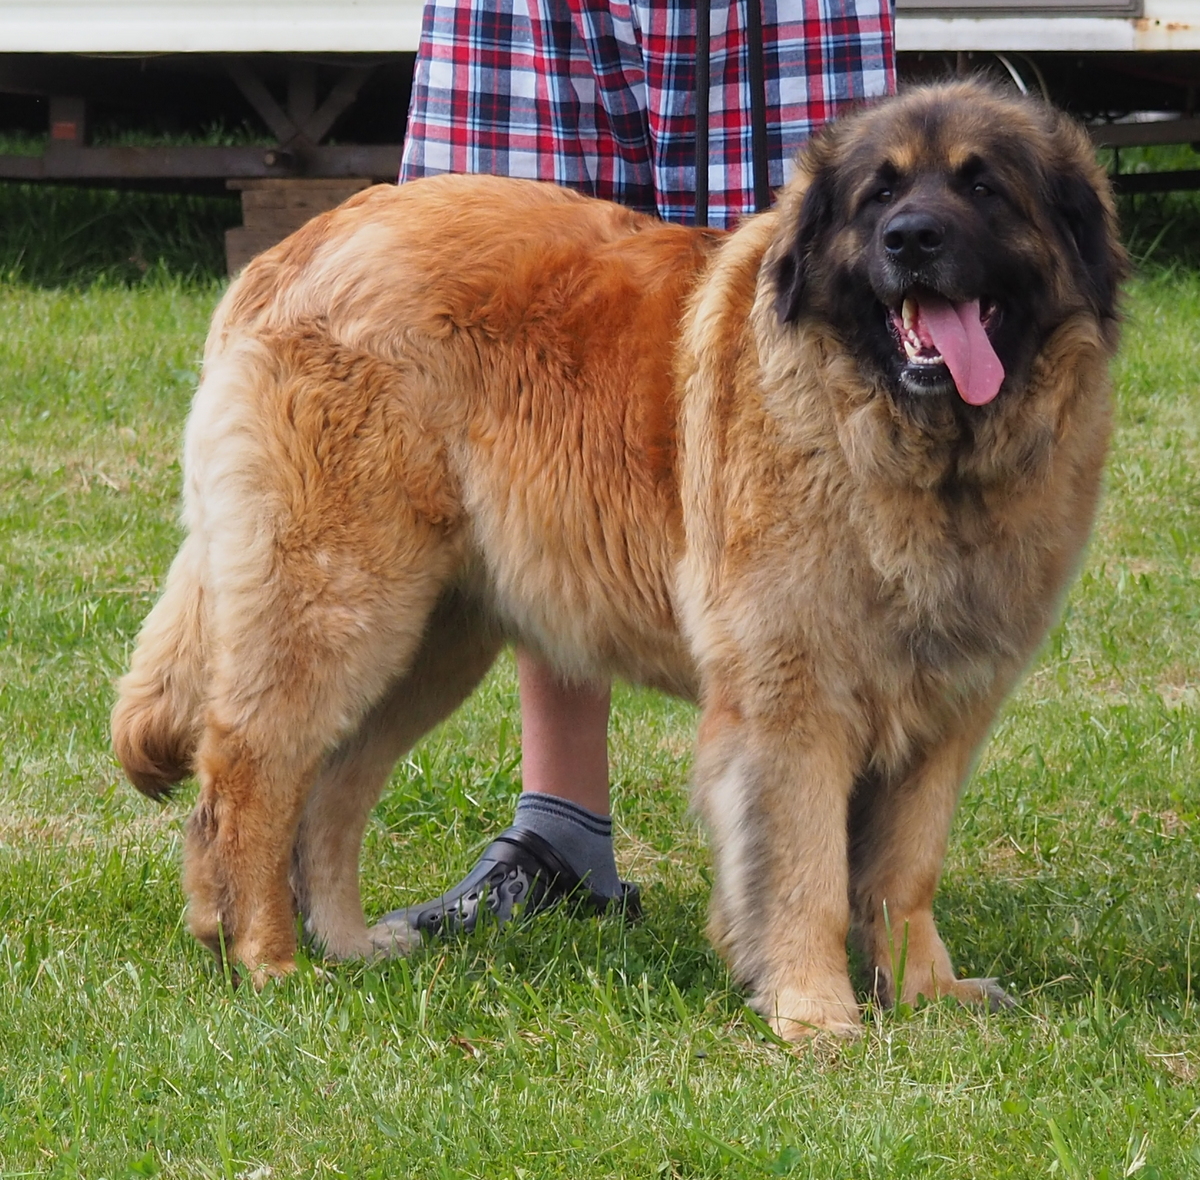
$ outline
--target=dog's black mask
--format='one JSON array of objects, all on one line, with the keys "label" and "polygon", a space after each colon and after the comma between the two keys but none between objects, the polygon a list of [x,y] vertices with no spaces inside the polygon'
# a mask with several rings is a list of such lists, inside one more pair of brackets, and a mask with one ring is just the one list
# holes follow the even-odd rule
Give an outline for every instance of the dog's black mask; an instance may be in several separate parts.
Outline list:
[{"label": "dog's black mask", "polygon": [[[999,126],[980,136],[978,111],[963,111],[961,98],[942,107],[931,101],[919,117],[888,119],[887,105],[851,119],[845,131],[835,124],[818,142],[811,156],[817,166],[803,201],[790,249],[776,266],[777,311],[786,324],[812,314],[830,324],[866,368],[882,375],[895,400],[910,406],[934,396],[981,409],[1025,384],[1032,362],[1051,331],[1073,313],[1088,307],[1099,318],[1113,318],[1122,261],[1111,247],[1106,211],[1091,181],[1050,149],[1057,115],[1047,114],[1046,144],[1031,143]],[[980,86],[990,102],[1011,102]]]}]

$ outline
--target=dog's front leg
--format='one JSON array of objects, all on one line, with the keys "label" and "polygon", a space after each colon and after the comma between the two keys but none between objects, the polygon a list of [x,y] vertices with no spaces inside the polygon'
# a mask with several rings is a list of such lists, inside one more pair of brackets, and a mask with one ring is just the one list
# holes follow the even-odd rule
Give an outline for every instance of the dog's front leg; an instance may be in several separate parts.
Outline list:
[{"label": "dog's front leg", "polygon": [[716,870],[709,934],[739,980],[751,989],[751,1003],[783,1038],[797,1040],[822,1030],[848,1036],[860,1027],[860,1015],[848,975],[846,944],[849,922],[846,810],[853,780],[851,744],[843,723],[833,717],[817,718],[798,709],[775,709],[770,716],[747,717],[742,710],[713,702],[706,707],[699,738],[696,775],[697,801],[710,829]]},{"label": "dog's front leg", "polygon": [[851,823],[851,891],[855,940],[866,960],[872,988],[883,1003],[914,1003],[922,996],[932,999],[950,995],[965,1003],[998,1008],[1013,1003],[991,978],[957,978],[949,955],[937,931],[932,908],[957,799],[975,753],[993,717],[993,707],[982,708],[922,756],[910,773],[897,783],[878,786],[856,803]]}]

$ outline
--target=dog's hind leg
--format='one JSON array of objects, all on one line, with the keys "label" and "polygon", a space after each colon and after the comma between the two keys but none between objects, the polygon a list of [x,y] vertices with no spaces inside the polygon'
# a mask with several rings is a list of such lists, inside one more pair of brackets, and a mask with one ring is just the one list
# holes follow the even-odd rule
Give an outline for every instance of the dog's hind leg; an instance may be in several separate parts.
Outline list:
[{"label": "dog's hind leg", "polygon": [[[216,952],[249,969],[256,983],[291,970],[294,964],[296,906],[288,876],[305,806],[332,753],[363,727],[363,719],[410,666],[437,596],[428,586],[423,594],[380,594],[378,606],[347,629],[343,611],[317,610],[302,634],[273,620],[243,620],[244,635],[226,644],[217,663],[196,764],[202,790],[186,831],[183,883],[189,900],[189,923],[194,935]],[[398,620],[410,619],[411,633],[406,635]]]},{"label": "dog's hind leg", "polygon": [[455,594],[438,604],[411,667],[368,714],[357,732],[328,757],[306,802],[295,847],[291,880],[307,932],[317,947],[332,957],[347,958],[406,952],[416,940],[404,941],[393,928],[367,928],[363,919],[359,883],[359,850],[368,818],[394,765],[425,733],[451,713],[472,691],[494,661],[502,641],[493,627]]},{"label": "dog's hind leg", "polygon": [[203,728],[195,759],[201,792],[185,838],[184,873],[190,928],[203,943],[249,970],[256,982],[294,968],[296,903],[288,880],[303,809],[324,764],[411,666],[438,602],[464,561],[454,500],[435,433],[424,428],[399,371],[338,347],[316,332],[264,342],[242,341],[210,360],[189,421],[186,458],[189,497],[206,540],[205,597],[209,647]]},{"label": "dog's hind leg", "polygon": [[1011,1001],[992,978],[959,979],[937,930],[932,908],[957,799],[974,755],[990,723],[993,709],[987,708],[965,722],[959,731],[928,752],[915,769],[897,783],[871,783],[855,798],[851,814],[850,890],[853,914],[853,939],[863,954],[870,976],[869,985],[882,1003],[915,1003],[920,996],[932,999],[950,995],[965,1003],[996,1008],[1011,1006]]}]

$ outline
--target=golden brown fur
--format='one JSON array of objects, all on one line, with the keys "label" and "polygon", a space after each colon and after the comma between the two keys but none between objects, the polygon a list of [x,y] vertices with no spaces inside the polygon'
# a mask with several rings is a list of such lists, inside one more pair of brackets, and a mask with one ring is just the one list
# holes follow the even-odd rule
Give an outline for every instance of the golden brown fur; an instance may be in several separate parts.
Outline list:
[{"label": "golden brown fur", "polygon": [[[356,864],[364,823],[395,760],[470,692],[504,642],[518,639],[569,677],[625,677],[701,701],[694,794],[712,834],[716,873],[710,934],[757,1005],[787,1037],[859,1023],[845,949],[852,933],[884,998],[892,998],[893,931],[908,940],[903,999],[946,994],[989,1003],[1003,997],[990,981],[957,979],[930,910],[957,795],[998,706],[1044,633],[1089,533],[1109,427],[1107,363],[1115,344],[1113,289],[1122,267],[1109,201],[1082,134],[1050,112],[970,84],[918,92],[838,123],[814,144],[777,208],[728,235],[674,227],[546,185],[450,176],[360,194],[251,263],[217,309],[185,442],[187,540],[145,628],[113,717],[115,748],[136,786],[154,794],[194,768],[201,794],[188,828],[184,873],[192,931],[261,978],[293,967],[295,909],[326,953],[344,957],[406,949],[362,919]],[[1043,277],[1026,330],[1016,306],[1001,323],[1009,381],[991,406],[965,408],[952,396],[908,397],[888,375],[887,341],[860,342],[838,299],[870,291],[859,262],[873,249],[863,159],[957,209],[965,159],[991,159],[1004,200],[962,212],[966,270],[972,233]]]}]

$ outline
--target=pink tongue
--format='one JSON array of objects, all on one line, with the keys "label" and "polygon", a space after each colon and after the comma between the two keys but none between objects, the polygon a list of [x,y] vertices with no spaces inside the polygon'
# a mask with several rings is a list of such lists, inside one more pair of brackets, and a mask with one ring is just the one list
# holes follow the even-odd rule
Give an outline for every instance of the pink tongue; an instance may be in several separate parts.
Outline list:
[{"label": "pink tongue", "polygon": [[950,371],[961,397],[970,405],[979,406],[990,402],[997,394],[1004,377],[1003,367],[990,342],[980,320],[979,300],[955,305],[936,296],[922,296],[919,302],[919,316]]}]

